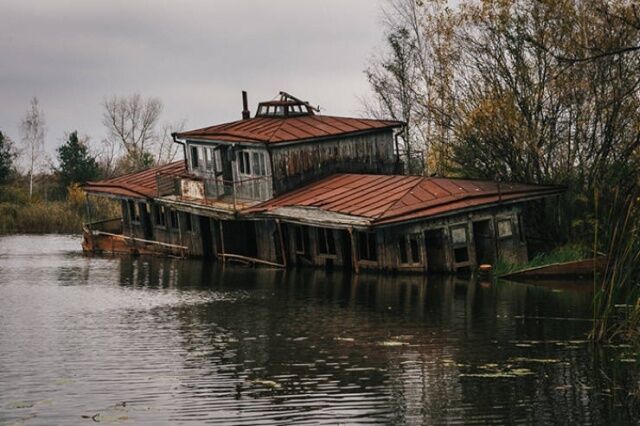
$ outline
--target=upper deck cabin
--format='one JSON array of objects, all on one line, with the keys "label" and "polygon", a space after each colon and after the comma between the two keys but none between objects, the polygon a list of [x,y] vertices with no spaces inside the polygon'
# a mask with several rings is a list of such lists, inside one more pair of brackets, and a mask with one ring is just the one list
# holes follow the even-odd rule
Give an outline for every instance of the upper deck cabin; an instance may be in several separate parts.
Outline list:
[{"label": "upper deck cabin", "polygon": [[259,102],[255,115],[251,117],[244,92],[242,120],[174,134],[175,141],[184,145],[188,172],[200,178],[204,184],[205,198],[221,200],[233,198],[249,203],[267,200],[303,185],[335,173],[370,173],[374,174],[393,173],[398,166],[394,150],[394,130],[402,126],[402,122],[394,121],[340,117],[323,115],[308,103],[281,91],[278,100]]}]

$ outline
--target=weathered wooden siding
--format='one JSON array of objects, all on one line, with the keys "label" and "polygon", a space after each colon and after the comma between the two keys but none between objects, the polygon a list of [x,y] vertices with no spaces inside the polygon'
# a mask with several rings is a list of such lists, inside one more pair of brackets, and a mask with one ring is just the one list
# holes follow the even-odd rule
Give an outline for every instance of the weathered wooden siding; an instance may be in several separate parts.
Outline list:
[{"label": "weathered wooden siding", "polygon": [[[199,220],[197,215],[192,214],[175,210],[177,217],[177,226],[173,226],[171,218],[171,208],[165,206],[165,224],[163,225],[156,222],[156,215],[154,210],[160,206],[152,202],[138,202],[140,206],[146,206],[148,214],[143,210],[139,221],[132,220],[129,205],[129,200],[124,200],[122,204],[123,231],[125,235],[143,239],[147,239],[165,243],[186,246],[189,255],[196,256],[201,256],[203,253],[202,240]],[[191,214],[191,229],[188,229],[186,215]],[[150,232],[144,232],[148,225]],[[215,252],[215,246],[211,249]],[[213,241],[215,245],[215,239]]]},{"label": "weathered wooden siding", "polygon": [[[441,219],[380,229],[377,233],[378,249],[378,268],[386,270],[428,270],[430,254],[426,248],[427,244],[425,232],[431,230],[443,229],[444,239],[444,245],[446,256],[446,269],[452,271],[462,268],[474,269],[478,266],[476,248],[476,237],[474,233],[473,222],[490,220],[497,257],[513,263],[527,262],[528,256],[527,247],[520,222],[522,220],[520,206],[506,208],[453,216]],[[412,234],[419,236],[420,240],[421,262],[415,265],[403,264],[400,260],[400,239]],[[467,241],[466,245],[469,261],[456,263],[453,250],[454,246],[451,229],[458,227],[465,227],[467,231]],[[497,223],[502,220],[511,222],[511,235],[502,237],[499,236]]]},{"label": "weathered wooden siding", "polygon": [[[335,253],[321,253],[320,249],[319,234],[318,227],[288,224],[282,224],[286,250],[288,265],[326,267],[346,267],[351,268],[351,248],[348,231],[344,230],[326,228],[321,232],[329,233],[333,238],[335,249]],[[296,227],[304,234],[304,251],[297,252],[296,238]]]},{"label": "weathered wooden siding", "polygon": [[390,130],[361,135],[357,135],[331,140],[275,146],[271,149],[271,157],[274,191],[274,195],[278,195],[314,180],[336,173],[344,172],[361,173],[393,173],[394,164],[393,145],[393,134]]}]

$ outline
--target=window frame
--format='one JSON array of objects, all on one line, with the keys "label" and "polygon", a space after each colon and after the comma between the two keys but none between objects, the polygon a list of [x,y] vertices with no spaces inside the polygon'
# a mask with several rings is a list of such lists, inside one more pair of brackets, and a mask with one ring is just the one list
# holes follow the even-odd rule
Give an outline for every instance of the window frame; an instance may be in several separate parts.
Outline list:
[{"label": "window frame", "polygon": [[335,242],[335,237],[332,229],[328,228],[316,227],[317,246],[319,255],[328,256],[335,256],[337,252]]},{"label": "window frame", "polygon": [[169,224],[171,229],[174,230],[178,230],[179,228],[179,223],[178,212],[174,209],[169,209]]},{"label": "window frame", "polygon": [[[499,218],[496,218],[496,222],[497,236],[500,239],[504,239],[513,238],[514,234],[513,219],[510,217],[503,217]],[[508,221],[508,227],[509,233],[507,234],[502,234],[501,223],[507,223]]]},{"label": "window frame", "polygon": [[245,178],[260,177],[264,177],[268,176],[267,167],[267,153],[262,150],[250,149],[240,149],[237,154],[237,165],[238,175]]},{"label": "window frame", "polygon": [[413,233],[411,234],[402,235],[399,239],[398,244],[400,255],[399,259],[402,266],[411,266],[422,265],[423,262],[422,257],[422,251],[420,248],[422,240],[420,233]]},{"label": "window frame", "polygon": [[301,225],[294,225],[293,229],[294,239],[294,247],[295,253],[300,255],[304,255],[308,254],[308,233],[306,228]]},{"label": "window frame", "polygon": [[155,205],[154,208],[154,226],[159,228],[166,229],[167,224],[166,211],[165,206],[159,205]]},{"label": "window frame", "polygon": [[358,261],[371,262],[378,262],[378,255],[377,240],[375,231],[359,231],[357,233],[358,257]]},{"label": "window frame", "polygon": [[192,232],[194,231],[192,214],[188,212],[182,212],[184,218],[185,230],[187,232]]}]

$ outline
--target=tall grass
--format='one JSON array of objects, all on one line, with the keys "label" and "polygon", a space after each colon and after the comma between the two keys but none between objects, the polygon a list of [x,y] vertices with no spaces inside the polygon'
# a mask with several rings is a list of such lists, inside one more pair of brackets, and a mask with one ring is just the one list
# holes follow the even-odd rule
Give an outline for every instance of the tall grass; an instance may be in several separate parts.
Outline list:
[{"label": "tall grass", "polygon": [[[86,196],[77,186],[69,188],[64,200],[46,201],[39,197],[29,198],[24,189],[13,186],[1,186],[0,191],[0,235],[18,233],[46,233],[77,234],[82,232],[82,225],[84,220],[85,204]],[[101,215],[94,220],[119,216],[119,207],[109,200],[91,200],[99,205],[91,208]]]},{"label": "tall grass", "polygon": [[[591,334],[593,339],[601,341],[622,338],[640,344],[640,190],[636,188],[630,191],[621,189],[614,189],[612,201],[607,203],[608,207],[599,221],[594,246],[599,246],[606,252],[608,260],[605,270],[594,281],[595,292],[594,303],[594,326]],[[602,198],[597,196],[597,200]]]},{"label": "tall grass", "polygon": [[592,251],[585,244],[579,243],[570,243],[555,248],[548,252],[538,254],[532,259],[525,263],[510,263],[500,258],[495,264],[494,275],[499,276],[515,272],[521,270],[547,265],[585,259],[592,256]]}]

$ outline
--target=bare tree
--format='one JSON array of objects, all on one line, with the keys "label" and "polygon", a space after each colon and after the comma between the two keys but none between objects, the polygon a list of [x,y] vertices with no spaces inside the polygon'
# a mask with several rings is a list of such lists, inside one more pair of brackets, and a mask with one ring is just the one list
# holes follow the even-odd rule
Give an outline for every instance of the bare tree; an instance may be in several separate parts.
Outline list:
[{"label": "bare tree", "polygon": [[128,96],[114,96],[104,101],[103,123],[107,129],[109,142],[114,145],[124,150],[125,156],[126,168],[136,170],[147,167],[153,164],[154,160],[151,150],[158,139],[156,128],[163,106],[161,100],[152,97],[143,99],[140,93]]},{"label": "bare tree", "polygon": [[38,98],[34,97],[31,101],[30,106],[20,124],[21,140],[23,149],[22,152],[26,157],[29,179],[29,196],[32,198],[34,173],[38,171],[44,162],[45,158],[44,144],[45,128],[45,122],[44,115],[39,106]]},{"label": "bare tree", "polygon": [[185,122],[183,121],[172,123],[165,123],[162,128],[162,133],[156,142],[153,150],[156,157],[155,162],[160,165],[169,163],[175,161],[180,151],[181,146],[173,141],[172,133],[184,131]]}]

